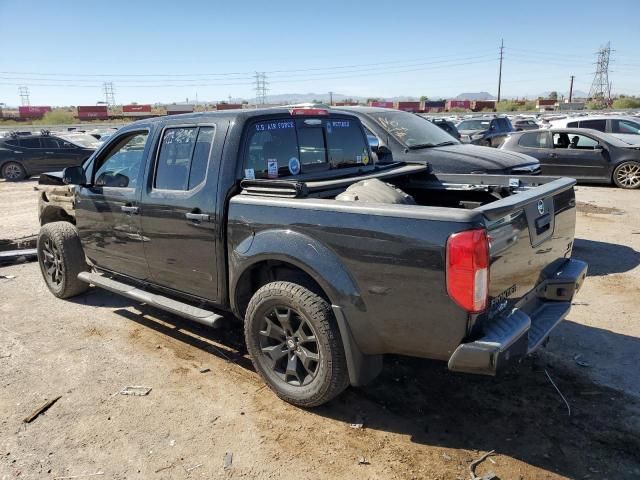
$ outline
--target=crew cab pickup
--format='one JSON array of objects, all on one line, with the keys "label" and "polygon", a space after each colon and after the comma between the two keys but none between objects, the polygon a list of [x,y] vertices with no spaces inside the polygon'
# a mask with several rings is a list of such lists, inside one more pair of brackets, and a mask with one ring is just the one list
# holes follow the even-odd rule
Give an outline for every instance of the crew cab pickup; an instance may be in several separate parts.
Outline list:
[{"label": "crew cab pickup", "polygon": [[574,180],[566,178],[431,174],[428,164],[381,163],[370,149],[362,124],[353,114],[317,108],[278,108],[183,115],[136,122],[119,130],[81,167],[67,167],[59,179],[73,186],[73,209],[43,218],[37,246],[40,269],[51,293],[62,299],[81,294],[91,284],[212,327],[224,326],[223,315],[243,321],[247,348],[258,373],[278,396],[294,404],[307,407],[323,404],[351,385],[363,385],[378,374],[384,354],[390,353],[444,360],[452,371],[492,375],[539,347],[570,310],[571,300],[586,276],[586,263],[571,258],[575,223]]}]

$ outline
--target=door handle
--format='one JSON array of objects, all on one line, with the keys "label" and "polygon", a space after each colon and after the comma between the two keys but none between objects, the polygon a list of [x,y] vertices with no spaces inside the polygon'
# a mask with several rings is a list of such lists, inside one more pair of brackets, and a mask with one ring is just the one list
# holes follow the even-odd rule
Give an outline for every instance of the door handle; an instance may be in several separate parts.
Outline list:
[{"label": "door handle", "polygon": [[139,210],[139,207],[128,205],[123,205],[120,210],[130,215],[137,214]]},{"label": "door handle", "polygon": [[206,214],[191,212],[190,213],[186,213],[185,216],[186,218],[195,222],[196,221],[200,222],[205,221],[209,221],[210,219],[210,215]]},{"label": "door handle", "polygon": [[47,151],[46,153],[45,151],[45,154],[50,155],[54,154],[54,152]]}]

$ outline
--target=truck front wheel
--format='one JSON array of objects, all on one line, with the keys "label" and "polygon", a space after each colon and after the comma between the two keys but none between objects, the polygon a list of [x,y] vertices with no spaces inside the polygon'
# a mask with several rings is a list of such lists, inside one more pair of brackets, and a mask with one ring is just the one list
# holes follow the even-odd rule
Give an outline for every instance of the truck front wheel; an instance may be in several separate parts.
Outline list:
[{"label": "truck front wheel", "polygon": [[42,274],[50,291],[58,298],[68,298],[80,294],[87,290],[88,284],[77,279],[79,273],[88,269],[76,227],[70,223],[62,221],[49,223],[41,227],[37,242],[37,255]]},{"label": "truck front wheel", "polygon": [[245,334],[247,347],[256,370],[274,392],[285,401],[301,407],[315,407],[327,402],[341,393],[349,384],[344,348],[331,307],[325,299],[302,286],[289,282],[274,282],[261,287],[250,300],[245,317]]}]

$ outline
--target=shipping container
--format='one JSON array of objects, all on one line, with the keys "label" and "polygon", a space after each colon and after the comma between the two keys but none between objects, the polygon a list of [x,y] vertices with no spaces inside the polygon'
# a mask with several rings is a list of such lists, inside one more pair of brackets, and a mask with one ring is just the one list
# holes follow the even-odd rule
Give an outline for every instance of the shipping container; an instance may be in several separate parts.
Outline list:
[{"label": "shipping container", "polygon": [[544,106],[555,106],[555,105],[557,102],[557,100],[549,99],[538,99],[536,103],[537,107]]},{"label": "shipping container", "polygon": [[19,106],[19,114],[20,118],[25,119],[41,119],[45,113],[49,112],[53,109],[49,106]]},{"label": "shipping container", "polygon": [[445,111],[444,107],[427,107],[422,110],[426,113],[440,113]]},{"label": "shipping container", "polygon": [[243,108],[243,104],[222,103],[220,103],[216,105],[216,109],[219,110],[224,110],[241,109]]},{"label": "shipping container", "polygon": [[446,103],[446,110],[459,109],[470,110],[471,108],[471,101],[469,100],[447,100]]},{"label": "shipping container", "polygon": [[395,108],[399,110],[410,112],[419,112],[421,109],[421,102],[419,101],[400,101],[395,103]]},{"label": "shipping container", "polygon": [[438,101],[423,101],[422,103],[423,109],[434,108],[440,108],[444,109],[445,107],[445,100],[440,100]]},{"label": "shipping container", "polygon": [[172,104],[170,105],[166,105],[166,111],[167,115],[172,115],[190,113],[194,112],[194,105],[190,104]]},{"label": "shipping container", "polygon": [[123,105],[122,109],[124,117],[147,117],[151,116],[152,106],[147,104],[143,105],[133,104],[131,105]]},{"label": "shipping container", "polygon": [[333,106],[355,106],[359,105],[358,102],[335,102],[334,101]]},{"label": "shipping container", "polygon": [[394,102],[390,101],[369,101],[368,103],[370,107],[390,108],[394,108]]},{"label": "shipping container", "polygon": [[493,110],[495,110],[496,106],[496,102],[492,100],[476,100],[471,102],[471,108],[474,112],[478,112],[482,111],[486,109]]},{"label": "shipping container", "polygon": [[109,114],[107,105],[96,105],[92,106],[77,106],[77,118],[81,120],[105,120],[109,119]]}]

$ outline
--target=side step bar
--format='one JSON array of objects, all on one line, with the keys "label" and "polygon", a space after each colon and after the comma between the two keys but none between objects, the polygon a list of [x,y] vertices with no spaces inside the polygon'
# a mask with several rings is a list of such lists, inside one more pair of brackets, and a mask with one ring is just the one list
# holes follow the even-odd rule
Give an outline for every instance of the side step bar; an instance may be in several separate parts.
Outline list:
[{"label": "side step bar", "polygon": [[213,328],[219,327],[222,316],[210,311],[206,310],[181,302],[177,301],[165,296],[148,292],[136,287],[104,276],[97,273],[85,272],[78,273],[78,279],[96,286],[138,301],[143,302],[152,306]]}]

